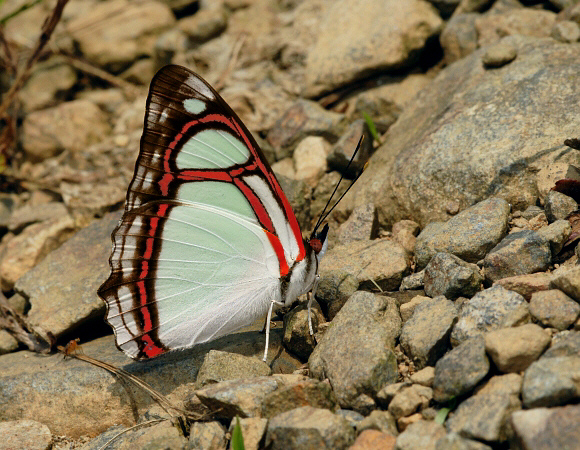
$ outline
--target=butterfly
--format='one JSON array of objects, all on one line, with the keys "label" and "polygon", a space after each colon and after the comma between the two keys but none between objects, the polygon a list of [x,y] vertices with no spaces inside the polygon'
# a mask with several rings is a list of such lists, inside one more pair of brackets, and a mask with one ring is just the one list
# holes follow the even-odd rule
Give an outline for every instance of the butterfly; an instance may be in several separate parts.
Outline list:
[{"label": "butterfly", "polygon": [[[97,292],[107,305],[106,320],[114,330],[117,346],[134,360],[153,358],[169,351],[188,348],[231,333],[267,315],[265,362],[267,357],[270,320],[274,306],[291,305],[301,295],[317,288],[318,265],[327,248],[328,224],[317,233],[320,220],[309,239],[304,239],[292,208],[257,143],[240,119],[213,88],[199,76],[184,67],[170,65],[161,69],[152,80],[147,100],[144,128],[134,174],[127,193],[124,215],[112,235],[111,274]],[[309,302],[309,322],[311,335],[310,309],[313,294]]]}]

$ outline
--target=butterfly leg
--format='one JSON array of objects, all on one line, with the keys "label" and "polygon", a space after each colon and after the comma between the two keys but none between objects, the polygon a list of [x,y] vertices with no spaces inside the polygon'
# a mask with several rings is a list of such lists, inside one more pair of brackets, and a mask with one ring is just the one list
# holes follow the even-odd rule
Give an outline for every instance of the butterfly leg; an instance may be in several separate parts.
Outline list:
[{"label": "butterfly leg", "polygon": [[320,279],[320,275],[316,274],[316,277],[311,291],[309,294],[309,299],[307,307],[308,314],[308,318],[309,332],[312,337],[314,334],[312,323],[311,307],[315,296],[318,284]]},{"label": "butterfly leg", "polygon": [[280,306],[284,306],[284,303],[278,302],[272,299],[271,304],[267,315],[265,327],[266,327],[266,340],[264,354],[263,361],[266,362],[267,358],[269,343],[270,325],[272,313],[274,305]]}]

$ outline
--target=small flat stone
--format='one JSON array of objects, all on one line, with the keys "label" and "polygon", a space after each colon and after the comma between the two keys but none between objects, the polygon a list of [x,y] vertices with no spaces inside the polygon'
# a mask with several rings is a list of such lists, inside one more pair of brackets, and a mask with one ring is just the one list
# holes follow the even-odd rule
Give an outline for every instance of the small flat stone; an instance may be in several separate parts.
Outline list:
[{"label": "small flat stone", "polygon": [[420,271],[405,277],[403,279],[399,288],[400,291],[415,290],[419,289],[423,287],[424,273],[424,269]]},{"label": "small flat stone", "polygon": [[516,327],[504,328],[488,332],[485,336],[485,348],[499,370],[504,373],[523,371],[540,356],[549,345],[551,341],[551,336],[539,326],[531,323]]},{"label": "small flat stone", "polygon": [[457,318],[457,310],[453,302],[441,296],[434,299],[424,300],[416,307],[411,317],[403,326],[400,339],[401,345],[405,351],[413,360],[417,368],[422,368],[428,365],[433,365],[445,352],[449,346],[449,336]]},{"label": "small flat stone", "polygon": [[577,423],[580,423],[580,405],[571,405],[569,406],[550,408],[536,408],[528,410],[514,412],[511,419],[516,438],[522,443],[523,447],[528,450],[561,449],[573,448],[577,447],[580,440],[580,428]]},{"label": "small flat stone", "polygon": [[206,385],[239,378],[249,378],[253,376],[266,376],[272,373],[271,369],[269,365],[257,358],[250,357],[234,353],[224,352],[216,350],[210,350],[206,355],[202,365],[199,370],[196,380],[196,386],[201,388]]},{"label": "small flat stone", "polygon": [[432,387],[433,385],[435,374],[435,368],[431,366],[427,366],[411,375],[410,379],[413,383],[418,384],[423,386]]},{"label": "small flat stone", "polygon": [[551,33],[551,37],[561,42],[569,43],[576,42],[580,39],[580,29],[579,25],[575,22],[570,20],[563,20],[555,23],[552,29]]},{"label": "small flat stone", "polygon": [[493,282],[502,278],[542,271],[546,270],[551,262],[552,256],[549,241],[543,236],[538,233],[531,230],[526,230],[518,232],[512,233],[507,236],[484,257],[484,269],[486,279]]},{"label": "small flat stone", "polygon": [[68,211],[65,205],[61,202],[50,202],[38,205],[26,205],[13,211],[9,220],[8,225],[9,230],[13,231],[17,231],[31,224],[57,218],[68,215]]},{"label": "small flat stone", "polygon": [[414,385],[401,389],[393,398],[389,404],[388,409],[395,419],[408,416],[425,408],[426,408],[433,397],[433,392],[431,388],[415,384]]},{"label": "small flat stone", "polygon": [[415,296],[409,302],[405,303],[400,306],[400,312],[403,323],[406,323],[412,316],[414,312],[416,307],[426,300],[430,300],[430,298],[425,296]]},{"label": "small flat stone", "polygon": [[562,249],[564,245],[571,233],[572,229],[569,221],[567,220],[560,219],[545,227],[543,227],[538,230],[538,234],[546,238],[550,244],[550,248],[553,256],[557,255]]},{"label": "small flat stone", "polygon": [[352,241],[367,240],[373,239],[377,236],[378,230],[378,218],[376,209],[373,204],[367,204],[365,205],[361,205],[355,208],[347,220],[339,227],[339,236],[338,241],[342,244],[347,244]]},{"label": "small flat stone", "polygon": [[499,284],[478,293],[473,297],[465,302],[459,313],[459,318],[451,334],[451,343],[455,346],[469,338],[496,329],[519,325],[530,322],[530,316],[527,303],[523,297],[515,292],[506,290]]},{"label": "small flat stone", "polygon": [[295,178],[299,180],[317,180],[327,169],[327,156],[330,152],[330,144],[323,138],[319,136],[307,136],[299,142],[294,151],[292,157],[294,162],[295,174]]},{"label": "small flat stone", "polygon": [[560,290],[569,296],[576,301],[580,303],[580,266],[576,266],[569,270],[559,274],[552,279],[551,283],[551,287],[555,288]]},{"label": "small flat stone", "polygon": [[444,426],[432,421],[428,421],[420,420],[409,425],[397,438],[395,449],[398,450],[414,450],[418,449],[427,450],[434,450],[438,440],[446,434]]},{"label": "small flat stone", "polygon": [[308,379],[277,390],[268,394],[262,401],[262,417],[270,418],[287,411],[304,406],[311,406],[317,408],[328,409],[333,411],[337,409],[338,402],[334,393],[329,383],[312,379]]},{"label": "small flat stone", "polygon": [[534,274],[519,275],[511,277],[503,278],[494,282],[494,285],[502,285],[505,289],[517,292],[529,301],[533,293],[550,289],[550,284],[554,276],[550,273],[544,272],[532,273]]},{"label": "small flat stone", "polygon": [[462,396],[470,391],[486,376],[489,371],[490,366],[489,361],[485,353],[485,343],[483,337],[479,336],[475,336],[456,347],[440,359],[435,366],[435,375],[433,383],[433,389],[434,399],[439,402],[444,402],[449,400],[454,397]]},{"label": "small flat stone", "polygon": [[219,422],[215,421],[208,422],[195,422],[191,425],[188,446],[188,448],[192,450],[203,450],[207,449],[216,450],[226,450],[227,442],[225,430]]},{"label": "small flat stone", "polygon": [[567,195],[556,191],[550,190],[547,194],[545,200],[545,212],[549,222],[565,219],[569,214],[578,209],[578,205],[576,201]]},{"label": "small flat stone", "polygon": [[349,424],[347,420],[325,409],[319,409],[306,406],[288,411],[271,418],[269,422],[266,437],[265,446],[273,450],[309,450],[346,448],[355,441],[355,431]]},{"label": "small flat stone", "polygon": [[449,299],[454,299],[461,296],[467,297],[471,297],[481,289],[481,283],[484,279],[480,274],[479,269],[475,264],[467,263],[456,256],[449,253],[440,252],[435,254],[426,267],[423,280],[425,292],[429,297],[435,297],[439,295],[443,295]]},{"label": "small flat stone", "polygon": [[48,450],[52,448],[52,435],[48,427],[42,423],[31,420],[25,419],[24,420],[8,421],[0,422],[0,434],[2,441],[0,444],[0,448],[7,449]]},{"label": "small flat stone", "polygon": [[366,417],[358,422],[356,425],[357,434],[370,429],[380,431],[384,433],[396,436],[398,433],[395,419],[389,411],[375,410]]},{"label": "small flat stone", "polygon": [[417,238],[415,251],[418,269],[424,268],[433,256],[438,252],[447,252],[455,255],[467,262],[475,263],[482,259],[503,237],[507,230],[510,209],[509,205],[505,200],[497,198],[490,198],[464,210],[446,222],[432,222],[425,227]]},{"label": "small flat stone", "polygon": [[352,446],[349,447],[349,450],[375,450],[373,449],[391,450],[395,448],[396,437],[390,434],[387,434],[376,430],[368,429],[359,434]]},{"label": "small flat stone", "polygon": [[530,314],[537,320],[544,325],[550,327],[555,328],[561,331],[570,327],[577,319],[580,314],[580,305],[560,290],[555,289],[533,293],[530,302]]},{"label": "small flat stone", "polygon": [[501,41],[489,47],[488,47],[482,57],[482,62],[486,68],[495,68],[504,66],[514,60],[517,56],[517,49],[512,45],[504,41]]}]

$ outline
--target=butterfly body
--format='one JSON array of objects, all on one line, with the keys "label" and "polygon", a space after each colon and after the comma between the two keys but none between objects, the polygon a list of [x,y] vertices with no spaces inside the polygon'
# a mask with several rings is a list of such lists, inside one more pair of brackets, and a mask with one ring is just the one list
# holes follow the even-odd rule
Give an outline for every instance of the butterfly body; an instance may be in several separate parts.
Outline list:
[{"label": "butterfly body", "polygon": [[98,291],[107,304],[107,320],[115,332],[118,347],[134,359],[151,358],[171,350],[181,349],[212,340],[250,324],[272,310],[273,305],[289,305],[315,285],[319,261],[327,235],[305,240],[289,203],[255,140],[236,115],[223,100],[203,79],[183,67],[166,65],[151,82],[140,152],[127,196],[124,216],[112,236],[111,275]]}]

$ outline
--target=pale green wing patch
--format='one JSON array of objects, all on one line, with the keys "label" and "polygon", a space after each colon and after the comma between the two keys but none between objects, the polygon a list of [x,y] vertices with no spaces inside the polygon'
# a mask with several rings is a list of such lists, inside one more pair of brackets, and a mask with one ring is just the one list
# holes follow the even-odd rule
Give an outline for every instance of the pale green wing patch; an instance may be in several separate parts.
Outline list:
[{"label": "pale green wing patch", "polygon": [[178,169],[211,169],[226,168],[238,164],[243,164],[249,159],[250,153],[248,149],[241,140],[229,133],[221,130],[213,129],[208,129],[199,132],[187,140],[177,155],[176,162]]},{"label": "pale green wing patch", "polygon": [[206,104],[205,102],[195,98],[188,98],[183,101],[183,105],[186,111],[192,114],[196,115],[201,113],[202,112],[206,109]]}]

